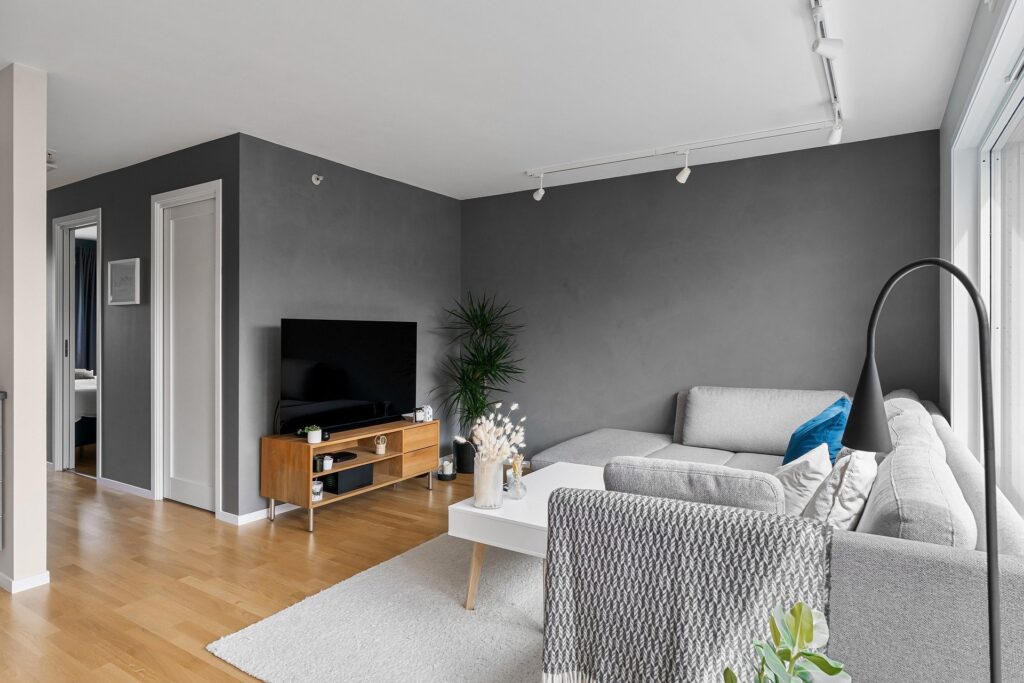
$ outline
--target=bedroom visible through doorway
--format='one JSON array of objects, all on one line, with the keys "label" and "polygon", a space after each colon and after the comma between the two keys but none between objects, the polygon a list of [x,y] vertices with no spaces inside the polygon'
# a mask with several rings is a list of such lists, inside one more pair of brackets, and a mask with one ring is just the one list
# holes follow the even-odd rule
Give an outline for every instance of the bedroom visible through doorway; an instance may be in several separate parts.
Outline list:
[{"label": "bedroom visible through doorway", "polygon": [[100,211],[96,210],[54,220],[55,290],[54,380],[58,388],[54,393],[53,465],[55,470],[68,470],[94,479],[101,475],[100,406],[101,289],[102,281],[100,229]]}]

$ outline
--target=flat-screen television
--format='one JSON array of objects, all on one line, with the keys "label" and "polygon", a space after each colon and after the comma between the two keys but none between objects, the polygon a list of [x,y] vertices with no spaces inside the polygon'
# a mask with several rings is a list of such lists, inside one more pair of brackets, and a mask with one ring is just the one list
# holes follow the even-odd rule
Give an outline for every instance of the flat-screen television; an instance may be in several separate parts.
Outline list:
[{"label": "flat-screen television", "polygon": [[332,431],[376,424],[394,420],[415,409],[417,326],[415,322],[392,322],[298,319],[281,319],[281,389],[277,423],[279,433],[291,433],[311,423]]}]

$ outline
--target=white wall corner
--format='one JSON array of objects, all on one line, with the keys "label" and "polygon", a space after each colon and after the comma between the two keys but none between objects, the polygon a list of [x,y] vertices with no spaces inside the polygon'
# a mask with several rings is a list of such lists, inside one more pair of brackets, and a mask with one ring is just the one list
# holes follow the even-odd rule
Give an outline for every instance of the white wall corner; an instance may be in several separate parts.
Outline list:
[{"label": "white wall corner", "polygon": [[46,225],[47,73],[16,63],[0,69],[0,271],[6,275],[0,281],[0,388],[9,393],[3,406],[5,421],[3,477],[3,546],[0,552],[0,585],[9,590],[22,590],[46,581],[47,536],[46,531],[46,441],[40,439],[47,427],[46,328],[47,289],[46,280],[46,231],[40,228]]}]

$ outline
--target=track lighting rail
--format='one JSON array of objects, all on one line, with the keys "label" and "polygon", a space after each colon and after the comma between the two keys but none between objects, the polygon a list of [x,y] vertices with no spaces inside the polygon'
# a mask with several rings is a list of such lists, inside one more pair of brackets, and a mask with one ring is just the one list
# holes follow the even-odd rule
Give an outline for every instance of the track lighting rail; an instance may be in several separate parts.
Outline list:
[{"label": "track lighting rail", "polygon": [[540,179],[539,187],[532,197],[539,202],[544,197],[543,177],[548,175],[671,155],[684,155],[684,165],[675,179],[682,185],[690,176],[689,154],[694,150],[707,149],[752,141],[776,138],[824,129],[829,129],[828,144],[837,144],[841,142],[843,130],[843,114],[833,62],[843,50],[843,41],[828,34],[825,11],[821,0],[809,0],[815,38],[812,44],[812,51],[820,56],[832,115],[830,120],[769,129],[738,135],[650,149],[641,151],[529,169],[524,172],[527,176]]},{"label": "track lighting rail", "polygon": [[650,158],[672,155],[686,154],[695,150],[708,149],[758,140],[770,139],[820,130],[833,127],[833,120],[827,120],[770,129],[719,138],[696,141],[664,147],[655,148],[638,152],[614,155],[577,162],[566,163],[530,169],[525,172],[527,176],[537,178],[541,176]]}]

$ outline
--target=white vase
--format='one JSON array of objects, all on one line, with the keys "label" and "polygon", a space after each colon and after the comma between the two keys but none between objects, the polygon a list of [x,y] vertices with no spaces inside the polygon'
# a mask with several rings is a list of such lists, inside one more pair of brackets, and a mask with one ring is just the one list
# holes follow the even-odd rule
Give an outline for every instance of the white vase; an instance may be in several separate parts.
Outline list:
[{"label": "white vase", "polygon": [[307,442],[310,444],[317,444],[321,443],[322,437],[322,430],[316,430],[307,432]]},{"label": "white vase", "polygon": [[473,503],[475,507],[485,509],[494,509],[501,508],[503,504],[503,469],[501,461],[483,461],[479,456],[474,459],[474,499]]}]

